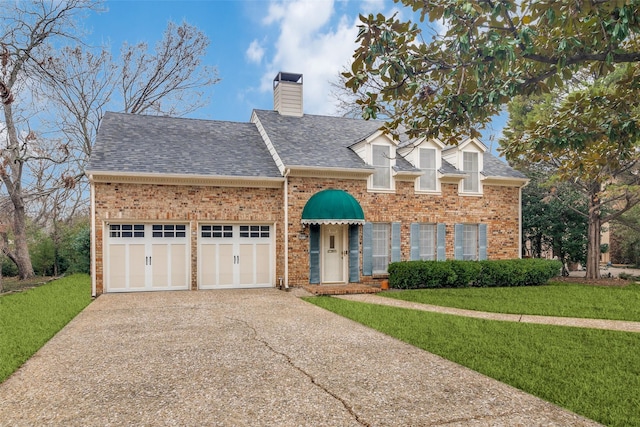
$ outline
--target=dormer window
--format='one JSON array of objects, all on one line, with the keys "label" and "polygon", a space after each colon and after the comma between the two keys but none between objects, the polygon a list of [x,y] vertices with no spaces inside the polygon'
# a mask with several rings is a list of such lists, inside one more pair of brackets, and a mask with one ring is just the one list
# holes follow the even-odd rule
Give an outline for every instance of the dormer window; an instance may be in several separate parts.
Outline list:
[{"label": "dormer window", "polygon": [[424,191],[436,191],[437,187],[436,186],[436,149],[432,148],[419,148],[419,167],[424,173],[419,179],[419,190]]},{"label": "dormer window", "polygon": [[463,183],[463,191],[471,193],[479,193],[479,156],[477,152],[463,152],[463,167],[462,169],[468,176],[464,178]]},{"label": "dormer window", "polygon": [[372,180],[372,187],[375,189],[391,189],[391,147],[387,145],[383,145],[371,144],[372,154],[372,165],[375,169]]}]

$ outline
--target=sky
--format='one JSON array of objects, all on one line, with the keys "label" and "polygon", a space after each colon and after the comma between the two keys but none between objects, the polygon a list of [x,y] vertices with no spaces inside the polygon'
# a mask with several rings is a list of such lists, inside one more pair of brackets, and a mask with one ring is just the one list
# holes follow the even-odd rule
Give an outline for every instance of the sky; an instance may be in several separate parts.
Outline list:
[{"label": "sky", "polygon": [[[91,15],[84,24],[89,32],[86,40],[91,44],[109,44],[113,54],[117,55],[123,42],[133,44],[144,41],[152,46],[160,40],[168,21],[179,23],[185,21],[203,31],[211,39],[205,63],[216,67],[221,81],[210,89],[210,105],[188,115],[194,118],[248,122],[253,109],[273,109],[273,79],[279,71],[303,74],[303,101],[305,114],[335,115],[335,100],[330,97],[330,82],[335,81],[342,68],[349,66],[355,47],[359,14],[382,13],[387,17],[398,11],[402,15],[409,13],[390,0],[278,0],[121,1],[108,0],[105,4],[106,12]],[[497,144],[486,135],[482,142],[494,149]],[[499,120],[488,133],[498,133],[503,125]]]}]

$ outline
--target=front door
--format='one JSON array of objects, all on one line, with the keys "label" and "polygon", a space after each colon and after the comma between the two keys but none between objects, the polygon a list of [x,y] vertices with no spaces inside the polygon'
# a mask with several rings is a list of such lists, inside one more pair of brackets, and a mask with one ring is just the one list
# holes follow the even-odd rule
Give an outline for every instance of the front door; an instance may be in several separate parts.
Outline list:
[{"label": "front door", "polygon": [[322,283],[345,283],[345,268],[347,257],[344,252],[346,247],[345,242],[345,225],[322,225],[322,247],[321,252],[323,256],[322,261]]}]

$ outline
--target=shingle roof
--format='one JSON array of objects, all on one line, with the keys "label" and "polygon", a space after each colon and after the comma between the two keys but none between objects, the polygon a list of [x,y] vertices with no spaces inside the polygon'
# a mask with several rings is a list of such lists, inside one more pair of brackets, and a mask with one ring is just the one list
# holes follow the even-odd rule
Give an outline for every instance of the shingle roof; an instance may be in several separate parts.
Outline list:
[{"label": "shingle roof", "polygon": [[102,120],[95,145],[87,170],[92,171],[151,173],[198,175],[260,177],[282,177],[266,147],[255,125],[251,123],[245,123],[149,116],[107,112]]},{"label": "shingle roof", "polygon": [[[315,115],[305,115],[301,117],[287,116],[282,115],[275,111],[265,110],[253,110],[285,165],[290,166],[301,166],[339,168],[372,169],[349,147],[366,138],[380,129],[383,124],[381,121],[356,119]],[[409,171],[416,169],[403,158],[398,156],[396,160],[396,170]]]},{"label": "shingle roof", "polygon": [[[107,112],[102,120],[94,149],[86,171],[254,177],[282,177],[254,123],[246,123],[149,116]],[[372,169],[349,147],[378,131],[384,122],[326,116],[306,115],[302,117],[284,116],[275,111],[254,110],[285,166],[299,166],[358,169]],[[488,176],[526,179],[524,175],[486,151],[484,155],[483,175]],[[397,155],[395,171],[412,171],[416,170],[407,160]],[[449,174],[463,173],[444,159],[440,171]]]},{"label": "shingle roof", "polygon": [[526,179],[525,175],[511,167],[503,161],[493,155],[489,152],[485,152],[483,155],[483,175],[488,176],[514,178]]}]

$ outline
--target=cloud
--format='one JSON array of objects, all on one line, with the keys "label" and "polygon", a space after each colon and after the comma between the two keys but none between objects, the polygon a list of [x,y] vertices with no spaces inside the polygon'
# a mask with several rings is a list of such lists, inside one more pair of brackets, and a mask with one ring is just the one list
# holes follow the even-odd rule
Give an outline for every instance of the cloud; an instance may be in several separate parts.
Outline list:
[{"label": "cloud", "polygon": [[261,62],[265,52],[264,48],[261,45],[259,41],[254,39],[251,43],[249,47],[246,51],[245,54],[248,60],[251,62],[258,64]]},{"label": "cloud", "polygon": [[335,81],[342,68],[349,65],[356,46],[355,42],[357,34],[358,14],[373,11],[377,12],[382,11],[382,0],[372,0],[365,3],[359,2],[340,3],[338,8],[333,1],[296,0],[292,1],[272,1],[269,7],[267,16],[262,20],[264,25],[276,27],[277,36],[270,50],[275,53],[266,60],[266,68],[261,79],[260,92],[272,91],[272,81],[278,71],[300,73],[304,74],[304,113],[315,114],[333,114],[335,110],[334,101],[330,96],[330,82]]}]

